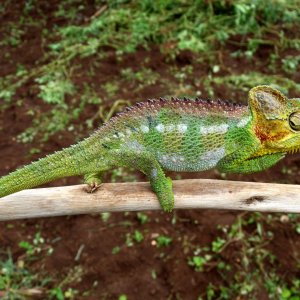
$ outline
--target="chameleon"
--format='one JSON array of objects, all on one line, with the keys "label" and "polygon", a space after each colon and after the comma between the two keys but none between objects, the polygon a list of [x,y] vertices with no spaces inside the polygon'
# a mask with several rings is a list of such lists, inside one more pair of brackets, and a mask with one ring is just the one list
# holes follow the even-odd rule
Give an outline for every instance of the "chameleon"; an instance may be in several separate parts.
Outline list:
[{"label": "chameleon", "polygon": [[215,168],[224,173],[234,172],[239,173],[249,173],[261,171],[272,166],[284,157],[287,153],[298,151],[300,147],[300,98],[289,99],[278,90],[266,85],[261,85],[251,88],[248,94],[248,105],[236,104],[220,100],[216,101],[196,99],[161,98],[138,103],[112,118],[93,133],[87,138],[74,145],[40,159],[5,176],[0,179],[0,198],[24,189],[34,187],[67,176],[84,176],[84,180],[88,185],[90,193],[94,191],[101,185],[103,175],[106,171],[116,167],[133,167],[145,174],[150,182],[151,188],[155,192],[163,210],[168,212],[174,209],[174,195],[172,189],[172,180],[165,175],[165,171],[188,172],[196,172]]}]

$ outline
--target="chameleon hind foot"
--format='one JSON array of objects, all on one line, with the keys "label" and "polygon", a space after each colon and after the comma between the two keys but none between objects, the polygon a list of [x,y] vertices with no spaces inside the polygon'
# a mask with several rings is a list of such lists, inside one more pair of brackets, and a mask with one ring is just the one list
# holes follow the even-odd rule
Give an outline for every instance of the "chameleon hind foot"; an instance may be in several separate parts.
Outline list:
[{"label": "chameleon hind foot", "polygon": [[85,191],[88,193],[92,193],[99,189],[102,184],[102,174],[97,173],[93,173],[91,174],[86,174],[84,177],[84,182],[88,185],[85,187]]}]

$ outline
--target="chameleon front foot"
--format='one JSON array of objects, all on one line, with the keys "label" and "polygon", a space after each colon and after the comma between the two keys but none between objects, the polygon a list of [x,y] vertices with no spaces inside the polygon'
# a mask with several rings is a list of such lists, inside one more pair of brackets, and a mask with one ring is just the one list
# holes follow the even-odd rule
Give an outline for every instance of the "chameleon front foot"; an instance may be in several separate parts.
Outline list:
[{"label": "chameleon front foot", "polygon": [[172,188],[172,181],[169,177],[165,177],[158,180],[160,181],[151,182],[152,189],[156,194],[161,205],[161,206],[165,212],[171,212],[174,208],[174,196]]},{"label": "chameleon front foot", "polygon": [[133,165],[137,169],[144,173],[148,177],[153,192],[156,194],[162,208],[166,212],[171,212],[174,208],[174,196],[172,188],[172,180],[165,175],[163,170],[159,163],[153,154],[148,152],[138,153],[130,151],[117,151],[115,157],[121,159],[113,165],[120,165],[132,167]]},{"label": "chameleon front foot", "polygon": [[102,178],[101,174],[98,174],[94,173],[92,174],[86,174],[84,177],[84,182],[88,185],[85,187],[85,191],[88,193],[92,193],[99,189],[99,188],[102,184]]}]

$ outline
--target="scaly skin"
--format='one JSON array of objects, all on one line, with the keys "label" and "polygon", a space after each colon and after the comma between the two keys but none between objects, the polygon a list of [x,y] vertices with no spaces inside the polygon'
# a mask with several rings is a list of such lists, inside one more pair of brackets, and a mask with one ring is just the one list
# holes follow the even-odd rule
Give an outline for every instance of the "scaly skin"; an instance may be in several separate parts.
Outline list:
[{"label": "scaly skin", "polygon": [[92,192],[99,186],[103,172],[118,166],[133,166],[145,174],[149,179],[152,189],[157,195],[162,207],[166,211],[171,211],[174,206],[174,198],[171,179],[165,176],[164,170],[192,172],[210,169],[215,167],[223,172],[253,173],[268,168],[284,157],[286,153],[300,150],[300,99],[288,99],[278,91],[268,86],[258,86],[249,91],[249,106],[242,106],[221,102],[212,102],[200,100],[150,100],[144,103],[140,103],[118,116],[113,118],[88,138],[73,146],[39,160],[14,172],[0,179],[0,197],[28,188],[34,187],[61,177],[77,175],[83,175]]}]

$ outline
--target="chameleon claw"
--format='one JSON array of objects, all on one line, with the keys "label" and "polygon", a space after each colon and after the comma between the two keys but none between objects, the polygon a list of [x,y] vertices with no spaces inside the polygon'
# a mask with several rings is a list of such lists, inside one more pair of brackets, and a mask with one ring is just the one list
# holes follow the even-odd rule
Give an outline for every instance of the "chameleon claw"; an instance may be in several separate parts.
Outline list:
[{"label": "chameleon claw", "polygon": [[101,175],[99,174],[87,174],[86,176],[85,174],[84,180],[87,185],[84,189],[87,193],[93,193],[99,189],[102,184],[101,179]]},{"label": "chameleon claw", "polygon": [[88,184],[87,185],[84,189],[87,193],[93,193],[97,191],[102,185],[102,183],[99,184],[95,182],[94,183]]}]

